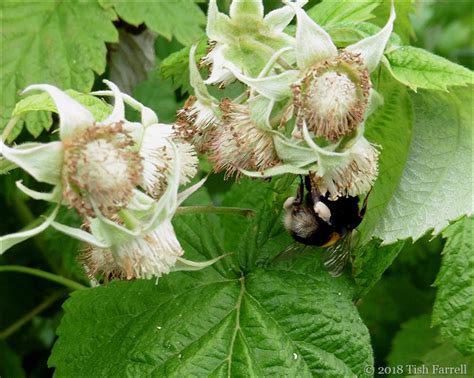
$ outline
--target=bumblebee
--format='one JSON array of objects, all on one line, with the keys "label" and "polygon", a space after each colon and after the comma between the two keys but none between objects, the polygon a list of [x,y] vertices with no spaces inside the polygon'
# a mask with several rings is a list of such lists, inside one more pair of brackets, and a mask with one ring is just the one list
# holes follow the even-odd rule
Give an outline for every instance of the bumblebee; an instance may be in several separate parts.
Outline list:
[{"label": "bumblebee", "polygon": [[350,196],[346,197],[340,197],[334,200],[329,199],[329,194],[322,195],[311,182],[309,176],[305,176],[304,182],[300,175],[301,182],[294,197],[288,198],[284,204],[284,223],[285,227],[294,240],[304,245],[328,248],[328,252],[324,263],[331,275],[336,276],[341,274],[350,256],[350,239],[351,233],[362,221],[366,210],[368,195],[365,199],[361,209],[359,209],[359,198]]}]

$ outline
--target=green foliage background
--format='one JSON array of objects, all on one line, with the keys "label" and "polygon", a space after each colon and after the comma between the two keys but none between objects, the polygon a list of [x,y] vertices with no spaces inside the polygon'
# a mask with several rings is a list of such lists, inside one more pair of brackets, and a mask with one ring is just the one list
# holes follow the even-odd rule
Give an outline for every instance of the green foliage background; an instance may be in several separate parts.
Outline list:
[{"label": "green foliage background", "polygon": [[[448,2],[440,1],[397,1],[395,32],[381,68],[373,77],[378,91],[384,95],[385,103],[367,122],[367,139],[382,146],[380,174],[370,199],[368,213],[360,229],[360,247],[354,251],[353,270],[336,279],[329,276],[321,265],[322,250],[310,249],[274,262],[273,258],[293,242],[282,227],[280,206],[293,191],[292,178],[284,177],[269,182],[224,180],[222,175],[211,175],[204,188],[185,203],[236,206],[253,209],[257,215],[248,218],[237,215],[179,215],[173,222],[188,259],[205,260],[232,251],[230,256],[201,272],[171,274],[158,281],[114,282],[106,286],[73,291],[49,280],[9,269],[9,265],[37,268],[88,286],[88,282],[76,258],[83,246],[51,229],[0,256],[0,377],[27,377],[64,376],[172,375],[335,376],[371,375],[366,366],[389,367],[406,364],[455,366],[466,363],[472,374],[474,316],[472,218],[461,217],[472,208],[472,85],[473,54],[472,6],[469,1]],[[22,120],[8,137],[18,143],[33,139],[48,141],[57,121],[54,112],[34,111],[34,99],[21,100],[19,91],[31,83],[48,83],[82,92],[103,88],[101,78],[110,78],[160,115],[160,121],[171,122],[190,91],[187,62],[190,44],[199,41],[201,55],[205,50],[206,1],[177,0],[152,2],[102,0],[85,2],[4,2],[0,5],[1,61],[0,129],[4,128],[12,113]],[[308,13],[326,28],[340,47],[371,34],[387,20],[390,1],[351,2],[326,0],[307,4]],[[16,179],[41,190],[32,179],[15,170],[0,176],[1,235],[29,226],[48,208],[26,198],[14,188]],[[73,211],[62,209],[63,223],[81,223]],[[267,10],[281,6],[279,0],[264,1]],[[100,114],[106,104],[89,104]],[[210,170],[208,162],[202,161],[202,176]],[[219,6],[225,10],[231,1],[220,1]],[[0,170],[9,170],[2,160]]]}]

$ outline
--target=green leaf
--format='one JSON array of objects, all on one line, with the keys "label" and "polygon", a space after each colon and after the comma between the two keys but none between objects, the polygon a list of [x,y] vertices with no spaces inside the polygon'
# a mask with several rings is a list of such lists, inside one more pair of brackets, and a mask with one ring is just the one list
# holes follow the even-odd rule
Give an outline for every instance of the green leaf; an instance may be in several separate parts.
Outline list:
[{"label": "green leaf", "polygon": [[[403,44],[408,44],[411,38],[415,38],[415,33],[412,25],[411,14],[416,11],[414,0],[393,0],[397,16],[394,25],[394,33],[401,37]],[[373,12],[376,17],[373,21],[377,26],[383,27],[386,23],[389,17],[392,0],[383,0],[379,7]]]},{"label": "green leaf", "polygon": [[449,378],[454,375],[467,376],[472,377],[474,373],[473,356],[464,356],[449,343],[444,343],[426,353],[422,360],[423,365],[427,367],[427,371],[420,371],[409,377],[413,378]]},{"label": "green leaf", "polygon": [[[189,59],[190,47],[186,47],[176,52],[171,54],[167,58],[163,60],[160,66],[160,72],[164,79],[171,79],[174,89],[182,88],[182,92],[192,92],[192,88],[189,82]],[[204,39],[200,39],[196,52],[196,60],[197,62],[206,54],[206,44]]]},{"label": "green leaf", "polygon": [[2,130],[18,98],[17,93],[31,83],[50,83],[63,89],[72,88],[81,91],[89,91],[92,87],[95,78],[94,73],[103,74],[106,64],[106,42],[117,42],[117,32],[112,22],[114,18],[114,13],[103,9],[96,3],[60,2],[55,1],[30,3],[14,2],[3,2],[0,19],[1,35],[0,70],[2,72],[0,106],[1,121],[0,128]]},{"label": "green leaf", "polygon": [[26,376],[25,372],[22,366],[21,359],[19,355],[10,349],[6,342],[2,339],[0,342],[0,354],[2,357],[2,364],[0,364],[0,373],[2,377],[22,378]]},{"label": "green leaf", "polygon": [[[379,223],[398,186],[404,171],[407,160],[412,139],[413,115],[412,102],[407,89],[392,79],[384,70],[380,78],[378,90],[384,97],[384,105],[377,109],[375,113],[370,116],[366,124],[366,136],[369,141],[380,146],[379,175],[369,197],[368,208],[362,224],[358,229],[361,234],[361,243],[364,244],[372,238],[374,229]],[[377,248],[373,251],[377,254]]]},{"label": "green leaf", "polygon": [[83,375],[96,376],[129,374],[133,376],[141,375],[174,376],[202,375],[237,376],[304,375],[347,376],[363,373],[363,365],[372,363],[368,334],[352,303],[316,279],[290,272],[272,272],[258,270],[240,278],[206,277],[202,274],[176,274],[158,286],[152,281],[120,282],[74,294],[64,307],[66,313],[58,332],[60,337],[53,350],[50,365],[56,367],[56,376]]},{"label": "green leaf", "polygon": [[[364,375],[364,366],[373,364],[369,335],[352,302],[352,287],[347,277],[333,279],[323,269],[318,255],[313,254],[297,260],[290,266],[273,266],[269,271],[252,265],[241,266],[239,255],[243,253],[239,240],[224,242],[225,235],[232,232],[260,248],[254,248],[251,252],[275,255],[283,245],[274,243],[274,237],[282,232],[267,232],[269,224],[281,225],[279,213],[270,218],[268,212],[262,212],[258,228],[254,220],[242,218],[245,222],[222,222],[224,217],[240,217],[236,215],[181,215],[174,220],[175,230],[185,251],[185,258],[201,262],[230,251],[234,254],[219,261],[207,269],[195,272],[175,273],[162,277],[156,286],[156,281],[114,282],[106,287],[99,287],[74,293],[64,306],[65,314],[58,331],[59,337],[49,362],[55,368],[57,377],[74,375],[97,376],[105,375],[208,376],[271,376],[275,375],[300,376],[345,376]],[[265,192],[269,185],[265,183],[260,190],[256,184],[257,194],[247,191],[248,202],[256,202],[260,196],[259,191]],[[244,204],[243,186],[235,195]],[[265,204],[272,200],[268,191]]]},{"label": "green leaf", "polygon": [[24,118],[25,122],[26,128],[31,135],[36,138],[41,134],[43,130],[49,130],[52,124],[52,118],[50,113],[45,111],[38,111],[38,112],[26,114]]},{"label": "green leaf", "polygon": [[474,335],[472,331],[474,327],[474,253],[473,236],[474,218],[464,218],[447,228],[442,234],[447,240],[443,253],[443,258],[441,268],[435,283],[438,288],[436,299],[433,310],[433,325],[439,325],[441,334],[451,343],[464,353],[474,353]]},{"label": "green leaf", "polygon": [[151,30],[160,34],[169,40],[174,37],[184,45],[188,45],[194,42],[204,34],[202,28],[205,24],[205,15],[194,1],[190,0],[160,0],[152,2],[145,2],[138,0],[129,1],[111,0],[100,0],[99,2],[105,7],[109,7],[113,6],[119,17],[129,24],[136,26],[145,23]]},{"label": "green leaf", "polygon": [[404,242],[400,242],[386,246],[380,246],[380,240],[372,240],[371,242],[357,249],[354,253],[355,257],[353,265],[354,278],[358,287],[357,297],[361,297],[365,296],[379,279],[385,271],[392,263],[398,255],[404,246]]},{"label": "green leaf", "polygon": [[463,86],[474,83],[474,73],[466,68],[451,62],[446,59],[433,54],[423,49],[409,46],[404,46],[392,50],[386,54],[387,62],[385,62],[387,67],[395,78],[415,91],[420,88],[446,91],[449,86]]},{"label": "green leaf", "polygon": [[[40,93],[42,94],[31,95],[21,100],[16,104],[11,116],[28,116],[32,112],[57,112],[54,102],[47,93]],[[90,95],[77,92],[73,90],[67,90],[64,92],[89,109],[96,120],[103,120],[111,113],[111,106],[103,100],[97,97]]]},{"label": "green leaf", "polygon": [[133,97],[144,105],[154,109],[159,118],[160,122],[167,123],[172,123],[176,117],[177,104],[171,80],[163,80],[156,71],[152,71],[147,79],[137,84],[134,89],[133,93]]},{"label": "green leaf", "polygon": [[[472,167],[473,163],[472,145],[473,132],[471,108],[472,102],[472,93],[470,88],[465,89],[461,88],[451,93],[431,92],[424,91],[412,96],[414,107],[414,133],[407,162],[398,186],[375,227],[373,236],[378,237],[387,244],[406,238],[418,239],[431,229],[432,235],[436,235],[446,227],[450,221],[472,212],[472,176],[467,174],[466,167]],[[398,137],[404,137],[401,132]]]},{"label": "green leaf", "polygon": [[[334,43],[339,47],[345,47],[355,43],[363,39],[374,35],[381,30],[381,28],[369,22],[346,22],[334,24],[327,26],[326,30],[330,35]],[[402,43],[400,38],[397,34],[391,33],[393,34],[389,37],[388,46],[398,46]]]},{"label": "green leaf", "polygon": [[326,26],[338,23],[355,21],[360,22],[368,20],[374,17],[373,12],[380,4],[383,0],[355,0],[357,1],[349,0],[324,0],[307,11],[308,15],[319,24],[322,26]]},{"label": "green leaf", "polygon": [[9,162],[11,161],[4,159],[2,156],[0,159],[0,175],[1,175],[5,174],[14,169],[18,167],[15,163]]},{"label": "green leaf", "polygon": [[[438,335],[438,330],[431,327],[429,314],[425,314],[418,317],[413,318],[406,322],[401,324],[400,330],[393,339],[392,344],[392,350],[387,358],[388,366],[393,366],[411,364],[418,365],[422,365],[423,356],[432,349],[439,344],[436,340]],[[405,369],[404,373],[409,373]]]}]

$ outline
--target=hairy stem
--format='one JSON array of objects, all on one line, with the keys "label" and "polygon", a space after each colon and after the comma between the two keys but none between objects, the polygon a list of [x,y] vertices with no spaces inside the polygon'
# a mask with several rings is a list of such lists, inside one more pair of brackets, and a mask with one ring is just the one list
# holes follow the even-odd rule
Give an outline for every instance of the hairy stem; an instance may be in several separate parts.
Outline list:
[{"label": "hairy stem", "polygon": [[189,206],[179,207],[176,211],[176,215],[189,214],[205,213],[222,214],[233,214],[245,216],[250,217],[255,215],[255,211],[251,209],[246,208],[230,207],[217,207],[209,205],[207,206]]},{"label": "hairy stem", "polygon": [[28,274],[40,277],[63,285],[73,290],[79,290],[86,289],[87,287],[77,282],[61,276],[52,273],[37,269],[23,266],[13,265],[7,265],[5,266],[0,266],[0,272],[16,272]]},{"label": "hairy stem", "polygon": [[33,309],[4,330],[0,332],[0,340],[5,339],[14,333],[18,330],[24,325],[33,319],[37,315],[46,309],[55,302],[67,293],[63,291],[59,291],[46,298],[46,299]]}]

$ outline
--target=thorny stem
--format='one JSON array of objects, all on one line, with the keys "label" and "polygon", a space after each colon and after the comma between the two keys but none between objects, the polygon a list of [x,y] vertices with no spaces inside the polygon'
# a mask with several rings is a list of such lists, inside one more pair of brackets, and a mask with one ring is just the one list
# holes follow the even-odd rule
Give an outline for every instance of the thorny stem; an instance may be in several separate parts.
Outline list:
[{"label": "thorny stem", "polygon": [[0,266],[0,272],[16,272],[28,274],[40,277],[63,285],[73,290],[79,290],[86,289],[87,287],[79,283],[64,277],[48,272],[34,268],[27,267],[23,266],[13,265],[8,265],[4,266]]},{"label": "thorny stem", "polygon": [[176,211],[176,215],[188,214],[203,213],[226,214],[233,214],[245,216],[250,217],[255,215],[255,211],[247,208],[229,207],[202,206],[185,206],[183,207],[179,207]]},{"label": "thorny stem", "polygon": [[14,333],[31,320],[37,315],[46,309],[55,302],[66,294],[64,291],[59,291],[46,298],[46,299],[33,309],[4,330],[0,332],[0,340],[7,338]]}]

